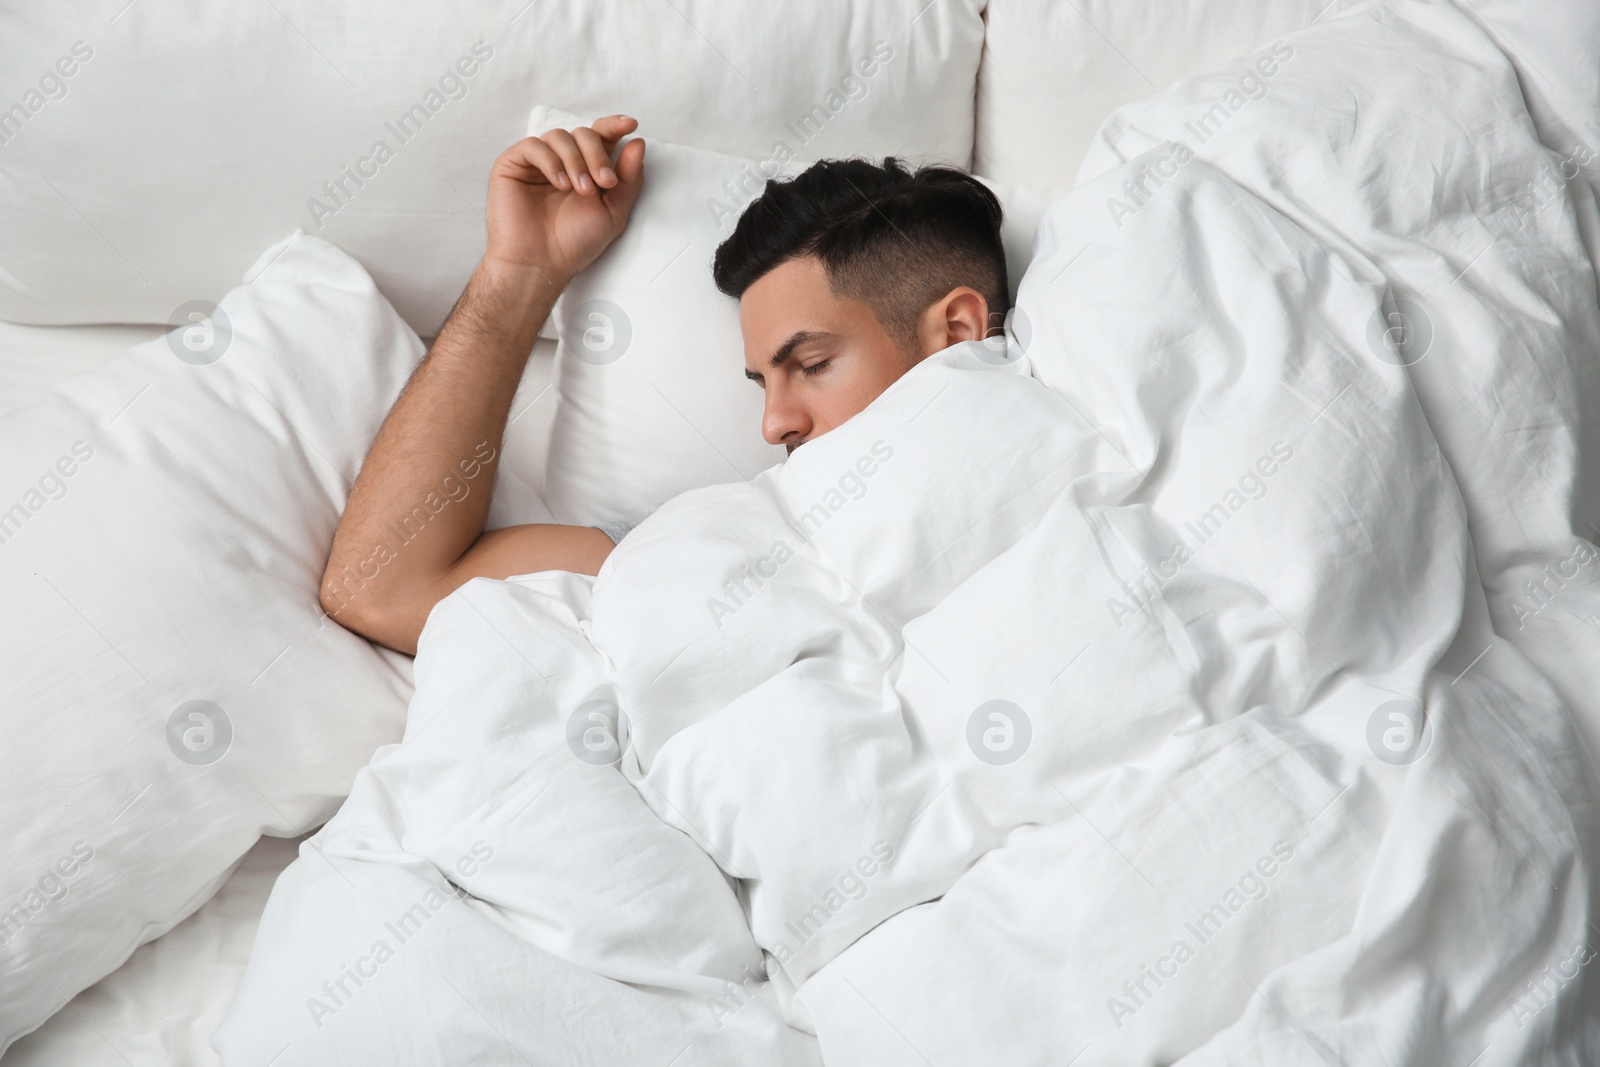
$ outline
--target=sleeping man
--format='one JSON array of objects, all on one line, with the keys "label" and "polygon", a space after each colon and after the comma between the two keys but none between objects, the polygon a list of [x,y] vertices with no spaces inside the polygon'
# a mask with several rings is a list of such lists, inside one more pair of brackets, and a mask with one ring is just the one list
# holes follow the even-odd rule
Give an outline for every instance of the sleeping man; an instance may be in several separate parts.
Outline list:
[{"label": "sleeping man", "polygon": [[[493,476],[510,406],[539,331],[563,288],[624,230],[643,181],[645,143],[635,138],[611,161],[618,142],[636,128],[636,120],[615,114],[586,127],[523,139],[499,156],[491,171],[486,251],[432,347],[387,417],[365,461],[335,535],[320,594],[325,610],[342,625],[388,647],[412,654],[432,607],[466,581],[561,569],[594,576],[626,528],[538,524],[484,530],[490,494],[472,494],[441,513],[372,575],[360,570],[372,551],[446,476],[467,468]],[[717,251],[713,271],[718,289],[738,299],[748,378],[764,390],[763,437],[792,450],[849,420],[922,359],[959,342],[984,339],[1009,306],[999,201],[983,184],[956,169],[928,166],[912,172],[891,157],[881,165],[859,160],[819,162],[789,181],[770,181]]]}]

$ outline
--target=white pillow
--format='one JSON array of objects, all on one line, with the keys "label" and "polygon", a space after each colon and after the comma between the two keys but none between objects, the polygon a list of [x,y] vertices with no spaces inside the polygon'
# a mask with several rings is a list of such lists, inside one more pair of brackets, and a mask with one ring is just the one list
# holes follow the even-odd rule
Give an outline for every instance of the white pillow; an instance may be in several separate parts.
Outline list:
[{"label": "white pillow", "polygon": [[982,0],[934,0],[929,6],[847,0],[779,6],[735,0],[541,2],[494,0],[408,5],[402,14],[377,0],[297,0],[221,5],[205,0],[142,0],[89,14],[72,4],[0,5],[0,149],[6,192],[0,199],[0,318],[26,323],[163,322],[183,300],[221,298],[263,247],[297,226],[335,243],[364,264],[408,322],[424,337],[436,332],[483,249],[486,182],[491,160],[521,134],[529,99],[552,101],[580,113],[628,112],[649,136],[760,158],[782,139],[803,157],[894,151],[968,164],[971,153],[974,87],[983,37]]},{"label": "white pillow", "polygon": [[[710,268],[716,245],[731,232],[741,209],[760,189],[756,178],[742,198],[731,196],[724,184],[757,172],[758,162],[647,138],[644,185],[625,231],[562,295],[551,315],[559,338],[555,369],[556,400],[545,474],[545,499],[557,521],[587,524],[640,519],[676,494],[705,485],[746,479],[784,458],[784,448],[765,444],[760,433],[762,392],[745,378],[737,302],[715,289]],[[530,134],[579,121],[566,114],[536,107],[529,120]],[[770,166],[768,175],[791,174],[803,168],[791,162]]]},{"label": "white pillow", "polygon": [[[695,487],[747,479],[784,458],[784,448],[766,444],[761,436],[762,393],[745,378],[737,301],[717,291],[710,265],[717,245],[731,233],[744,206],[760,193],[765,178],[798,174],[806,163],[743,159],[647,138],[644,185],[625,231],[563,294],[551,316],[557,328],[556,400],[545,474],[545,500],[557,521],[586,524],[638,520],[675,495]],[[1033,233],[1047,205],[1060,191],[989,182],[1004,205],[1009,280],[1013,295],[1031,252]],[[528,133],[535,136],[557,126],[569,128],[590,119],[539,105],[529,116]]]},{"label": "white pillow", "polygon": [[1006,253],[1009,294],[1014,303],[1024,272],[1033,257],[1036,233],[1040,221],[1051,203],[1069,191],[1066,186],[1056,185],[1035,186],[977,176],[997,196],[1003,206],[1002,238]]},{"label": "white pillow", "polygon": [[1046,0],[991,0],[986,9],[987,32],[979,77],[973,170],[983,175],[1026,184],[1072,186],[1081,159],[1101,122],[1120,105],[1148,96],[1172,82],[1261,47],[1268,41],[1349,7],[1358,0],[1156,0],[1140,3],[1106,0],[1057,3]]},{"label": "white pillow", "polygon": [[352,259],[322,241],[299,234],[271,248],[215,313],[58,386],[40,403],[0,418],[0,641],[6,660],[0,695],[0,1050],[201,905],[261,833],[295,836],[326,820],[377,746],[399,739],[410,688],[409,659],[381,651],[322,616],[317,591],[333,529],[370,440],[421,352],[421,345]]}]

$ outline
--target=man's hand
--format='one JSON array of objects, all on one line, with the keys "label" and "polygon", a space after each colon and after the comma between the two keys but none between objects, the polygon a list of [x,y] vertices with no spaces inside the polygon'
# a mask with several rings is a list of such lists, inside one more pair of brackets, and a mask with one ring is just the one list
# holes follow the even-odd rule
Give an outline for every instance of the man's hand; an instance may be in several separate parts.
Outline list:
[{"label": "man's hand", "polygon": [[484,260],[486,267],[539,271],[548,282],[561,286],[590,264],[623,230],[640,189],[643,172],[644,142],[636,138],[623,148],[613,169],[611,157],[618,141],[638,127],[633,118],[615,115],[596,120],[592,127],[552,130],[540,137],[527,137],[499,155],[491,171],[487,214],[488,244]]},{"label": "man's hand", "polygon": [[540,329],[564,285],[597,257],[624,228],[643,181],[643,141],[629,142],[612,170],[609,152],[637,123],[619,114],[571,132],[560,130],[519,142],[496,159],[490,178],[488,250],[431,348],[387,418],[366,458],[339,523],[323,579],[321,601],[330,616],[349,629],[402,652],[413,653],[424,623],[436,603],[473,577],[501,578],[548,569],[595,574],[614,545],[604,532],[588,527],[529,525],[483,532],[509,408]]}]

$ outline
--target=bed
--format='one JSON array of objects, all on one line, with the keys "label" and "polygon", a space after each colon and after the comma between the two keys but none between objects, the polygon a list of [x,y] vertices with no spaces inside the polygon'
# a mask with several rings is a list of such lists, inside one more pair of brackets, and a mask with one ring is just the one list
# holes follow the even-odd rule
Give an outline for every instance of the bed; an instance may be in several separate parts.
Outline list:
[{"label": "bed", "polygon": [[[1545,334],[1521,334],[1507,323],[1514,317],[1514,301],[1480,322],[1472,305],[1442,294],[1465,278],[1464,293],[1481,277],[1484,291],[1519,292],[1509,280],[1529,272],[1550,278],[1577,261],[1592,265],[1600,248],[1600,226],[1586,182],[1593,186],[1592,146],[1600,141],[1595,74],[1573,58],[1591,54],[1599,32],[1591,15],[1563,8],[1558,18],[1514,4],[1416,4],[1395,24],[1408,31],[1436,18],[1443,38],[1467,40],[1460,52],[1501,73],[1496,100],[1509,99],[1509,85],[1526,111],[1476,133],[1500,137],[1507,128],[1523,137],[1523,147],[1542,143],[1560,180],[1550,185],[1521,162],[1499,175],[1486,168],[1480,190],[1487,202],[1505,204],[1500,247],[1483,247],[1475,259],[1469,232],[1429,230],[1426,210],[1408,221],[1373,222],[1369,231],[1359,204],[1342,215],[1336,189],[1308,195],[1315,183],[1277,182],[1276,168],[1251,156],[1268,139],[1254,127],[1314,58],[1295,66],[1274,44],[1307,27],[1326,27],[1352,5],[1259,4],[1240,1],[1152,5],[1136,13],[1107,4],[1045,5],[1001,0],[986,4],[861,5],[855,35],[843,34],[835,46],[838,69],[854,73],[854,83],[783,61],[784,36],[762,16],[740,15],[714,3],[674,7],[624,29],[612,56],[582,70],[570,57],[587,53],[602,55],[613,12],[603,4],[581,14],[507,4],[466,17],[466,29],[451,24],[465,16],[444,10],[395,26],[386,15],[352,4],[331,8],[268,5],[234,26],[202,6],[153,0],[110,12],[80,29],[68,15],[0,15],[18,30],[0,51],[16,50],[6,68],[40,70],[38,109],[27,103],[29,84],[14,93],[28,114],[25,124],[6,128],[7,144],[0,150],[0,170],[11,181],[4,225],[17,238],[10,249],[0,248],[0,317],[31,325],[0,324],[0,414],[31,408],[69,377],[96,369],[137,345],[146,353],[122,379],[73,395],[70,410],[134,427],[142,443],[124,453],[96,451],[111,478],[156,454],[204,483],[205,467],[191,465],[208,440],[221,450],[238,449],[232,461],[247,469],[279,447],[292,450],[291,474],[273,499],[279,517],[252,515],[246,548],[203,575],[235,583],[217,597],[240,605],[287,573],[299,580],[316,565],[311,547],[278,546],[283,529],[296,529],[309,546],[325,535],[346,483],[387,404],[422,348],[420,340],[437,329],[480,247],[482,222],[477,203],[485,146],[615,108],[632,109],[665,142],[677,144],[662,157],[662,186],[692,196],[715,195],[723,176],[744,173],[742,160],[759,168],[774,157],[760,131],[740,131],[741,104],[756,68],[742,62],[746,55],[770,67],[782,89],[760,103],[775,115],[800,116],[819,104],[829,121],[809,131],[801,160],[818,154],[903,152],[968,165],[992,184],[1006,204],[1013,228],[1006,234],[1020,308],[1032,312],[1009,324],[1011,351],[949,372],[999,365],[1010,376],[1025,358],[1033,375],[1091,410],[1137,412],[1160,421],[1140,404],[1154,387],[1144,380],[1091,379],[1095,360],[1115,360],[1109,342],[1098,347],[1092,331],[1074,335],[1072,327],[1053,322],[1037,274],[1021,269],[1037,259],[1055,278],[1067,274],[1082,250],[1069,238],[1109,227],[1093,254],[1111,271],[1134,277],[1143,268],[1112,253],[1125,226],[1147,227],[1148,248],[1169,240],[1172,260],[1181,260],[1187,246],[1181,229],[1161,229],[1167,210],[1151,190],[1161,190],[1163,180],[1135,187],[1150,170],[1186,190],[1182,216],[1230,220],[1205,232],[1215,242],[1241,219],[1226,215],[1228,196],[1208,168],[1250,191],[1293,225],[1257,218],[1261,234],[1284,236],[1286,247],[1332,249],[1341,267],[1313,288],[1318,297],[1396,283],[1396,264],[1414,265],[1419,247],[1443,248],[1436,267],[1415,267],[1408,287],[1384,296],[1374,342],[1351,335],[1350,343],[1411,372],[1420,407],[1398,386],[1373,401],[1375,412],[1405,413],[1416,433],[1438,439],[1443,459],[1436,469],[1418,460],[1414,470],[1442,479],[1445,468],[1456,469],[1461,488],[1458,515],[1394,507],[1396,530],[1427,531],[1439,545],[1465,545],[1470,523],[1478,570],[1468,570],[1464,595],[1470,605],[1458,634],[1424,627],[1426,614],[1374,587],[1368,594],[1392,632],[1428,644],[1448,667],[1442,682],[1436,681],[1445,703],[1465,700],[1476,716],[1537,735],[1546,778],[1526,795],[1475,793],[1470,774],[1438,786],[1442,796],[1466,796],[1486,809],[1481,824],[1390,842],[1381,851],[1328,852],[1327,863],[1384,864],[1399,885],[1415,874],[1406,864],[1404,850],[1448,851],[1450,833],[1463,834],[1486,867],[1440,862],[1433,874],[1457,878],[1485,877],[1518,855],[1541,874],[1553,865],[1568,874],[1518,887],[1519,900],[1567,900],[1565,908],[1546,907],[1540,921],[1564,934],[1577,929],[1586,945],[1594,826],[1591,803],[1581,798],[1594,770],[1581,749],[1600,751],[1600,709],[1593,708],[1595,646],[1587,612],[1598,587],[1588,574],[1581,529],[1564,531],[1565,540],[1539,527],[1537,517],[1559,513],[1576,522],[1592,512],[1597,492],[1591,450],[1599,414],[1583,405],[1594,378],[1582,362],[1595,354],[1593,271],[1585,305],[1582,284],[1559,290],[1570,301],[1523,304],[1531,317],[1544,321]],[[18,987],[28,987],[27,1009],[8,1021],[6,1063],[223,1063],[211,1040],[233,1005],[247,969],[256,968],[256,990],[229,1025],[228,1062],[274,1062],[282,1052],[261,1035],[287,1030],[288,1009],[275,1005],[265,987],[302,980],[291,957],[276,947],[337,937],[337,920],[326,927],[294,918],[289,902],[293,894],[322,892],[308,877],[284,888],[271,952],[251,952],[277,877],[301,855],[352,873],[383,821],[373,814],[384,773],[425,783],[417,788],[443,812],[478,810],[469,789],[430,778],[434,764],[408,754],[402,732],[416,679],[410,663],[363,649],[359,677],[335,709],[369,708],[361,726],[325,734],[311,715],[286,727],[303,747],[251,749],[251,729],[262,720],[233,712],[234,760],[201,766],[213,768],[187,792],[166,799],[146,791],[152,775],[142,764],[107,773],[103,801],[118,820],[130,809],[141,820],[147,807],[175,819],[186,807],[218,812],[208,825],[212,840],[172,854],[178,874],[149,875],[151,889],[124,901],[123,915],[104,897],[90,897],[105,919],[105,949],[74,948],[84,960],[66,976],[49,982],[19,970]],[[714,987],[684,986],[698,996],[696,1011],[722,997],[722,1011],[711,1008],[708,1062],[733,1062],[751,1046],[718,1046],[730,1034],[772,1041],[770,1062],[971,1062],[986,1046],[964,1047],[939,1019],[959,1018],[962,1004],[981,1004],[989,1018],[1003,1018],[1009,1006],[983,1001],[981,989],[953,976],[948,986],[970,999],[928,997],[920,1004],[897,998],[892,980],[913,962],[926,973],[981,971],[997,962],[958,940],[942,914],[930,908],[927,886],[950,877],[945,867],[973,867],[980,874],[966,883],[972,893],[995,863],[980,869],[977,860],[1022,827],[1066,819],[1056,810],[986,815],[995,838],[974,832],[970,842],[915,872],[916,886],[893,885],[889,875],[872,883],[872,906],[855,928],[832,928],[826,957],[796,965],[790,982],[810,987],[796,1010],[797,988],[781,985],[757,998],[719,992]],[[558,369],[558,345],[572,328],[562,315],[539,343],[515,402],[516,417],[506,442],[507,466],[495,496],[493,522],[612,517],[648,498],[653,506],[695,487],[726,480],[725,466],[751,478],[763,464],[763,454],[738,435],[737,418],[748,401],[727,400],[716,386],[701,386],[702,368],[694,363],[678,367],[684,394],[677,394],[659,377],[602,376],[604,369],[567,358]],[[1206,1021],[1169,1008],[1152,995],[1138,954],[1148,948],[1128,934],[1124,947],[1099,946],[1127,972],[1131,990],[1096,976],[1110,995],[1094,997],[1095,1023],[1070,1015],[1066,1032],[1006,1047],[1017,1062],[1033,1062],[1047,1041],[1070,1042],[1071,1048],[1056,1047],[1062,1059],[1086,1056],[1082,1062],[1171,1062],[1178,1054],[1193,1052],[1184,1062],[1238,1062],[1251,1049],[1261,1062],[1316,1062],[1361,1047],[1364,1038],[1397,1052],[1410,1041],[1415,1049],[1469,1051],[1464,1046],[1430,1044],[1438,1035],[1424,1027],[1409,1035],[1382,1011],[1342,1019],[1330,1031],[1294,1034],[1293,1015],[1305,1018],[1315,994],[1339,988],[1339,975],[1380,967],[1384,957],[1365,941],[1359,948],[1291,935],[1297,924],[1316,929],[1316,918],[1304,915],[1274,916],[1240,952],[1260,955],[1271,938],[1301,946],[1307,959],[1322,951],[1317,965],[1302,963],[1298,978],[1278,976],[1268,995],[1242,991],[1248,1011],[1227,1000],[1226,982],[1215,983],[1225,1017],[1234,1020],[1225,1035],[1205,1044]],[[1600,1046],[1600,993],[1583,965],[1594,955],[1576,950],[1552,964],[1559,982],[1530,964],[1516,975],[1530,977],[1528,988],[1497,987],[1480,958],[1458,958],[1460,992],[1471,976],[1470,1006],[1482,1014],[1497,1004],[1502,1030],[1472,1031],[1472,1040],[1487,1035],[1483,1062],[1509,1062],[1507,1055],[1535,1055],[1539,1045],[1517,1045],[1527,1025],[1553,1035],[1543,1048],[1544,1062],[1587,1062]],[[141,370],[166,358],[175,327],[180,332],[187,321],[174,313],[192,300],[233,308],[235,348],[228,366],[242,367],[240,384],[219,394],[228,402],[188,439],[172,441],[163,429],[186,410],[198,410],[210,393],[176,394],[166,400],[139,388]],[[1559,415],[1532,416],[1511,402],[1498,413],[1475,388],[1505,372],[1474,363],[1463,387],[1384,332],[1402,320],[1409,330],[1417,324],[1414,299],[1424,291],[1436,313],[1449,308],[1431,327],[1443,339],[1480,335],[1507,338],[1505,346],[1525,351],[1546,374]],[[704,241],[704,233],[665,227],[640,233],[635,253],[645,277],[634,277],[619,265],[594,272],[586,300],[626,296],[641,341],[674,328],[670,321],[703,299],[699,290],[665,288],[658,297],[635,296],[664,276],[675,287],[674,252]],[[264,635],[228,632],[211,649],[211,657],[249,657],[247,685],[253,686],[281,661],[304,670],[306,687],[352,662],[346,634],[309,637],[312,660],[297,661],[305,646],[276,640],[289,627],[308,633],[316,620],[289,601],[276,616],[262,610]],[[786,858],[761,856],[755,844],[711,831],[717,805],[739,806],[760,793],[742,794],[732,787],[703,810],[695,809],[701,798],[673,792],[665,752],[652,779],[648,765],[637,772],[657,816],[702,851],[740,855],[739,864],[768,863],[781,882]],[[234,173],[239,165],[215,152],[178,166],[161,159],[162,151],[139,157],[142,164],[129,177],[135,193],[102,184],[71,166],[87,137],[103,144],[111,156],[139,151],[135,142],[155,139],[165,151],[192,146],[187,130],[241,128],[260,133],[247,139],[246,180]],[[1087,420],[1083,438],[1059,443],[1062,470],[1086,450],[1108,468],[1125,461],[1134,470],[1154,471],[1155,457],[1167,454],[1160,435],[1144,442],[1138,433],[1108,433]],[[438,141],[428,152],[448,161],[436,170],[418,165],[419,151],[400,151],[393,164],[352,155],[371,132],[422,101],[429,126],[406,131],[401,144],[427,133]],[[536,582],[478,601],[474,610],[504,626],[549,635],[547,591]],[[1243,76],[1254,76],[1260,95],[1246,90],[1240,107],[1213,114],[1199,143],[1216,142],[1198,165],[1169,151],[1183,136],[1180,119],[1206,114]],[[305,339],[292,359],[275,360],[272,341],[289,335],[272,308],[283,307],[296,286],[334,293],[316,313],[292,320]],[[1485,686],[1526,695],[1526,707],[1570,709],[1571,728],[1551,728],[1546,720],[1521,721],[1497,696],[1454,697],[1487,672]],[[1398,704],[1363,742],[1380,762],[1405,766],[1422,759],[1424,743],[1415,735],[1393,760],[1385,756],[1383,726],[1422,729],[1422,719]],[[1256,678],[1230,695],[1270,703],[1274,686],[1292,688],[1288,680],[1328,698],[1339,687],[1337,672]],[[663,433],[650,453],[624,471],[608,455],[626,454],[629,431],[693,414],[694,433]],[[324,354],[357,344],[383,354],[371,366],[335,369],[322,398],[305,398],[304,388],[328,363]],[[1239,550],[1238,573],[1298,590],[1321,571],[1303,563],[1304,575],[1285,565],[1267,571],[1250,570],[1249,555],[1270,559],[1274,549],[1247,544]],[[155,87],[150,69],[175,49],[199,45],[198,72],[169,85]],[[1286,543],[1304,546],[1304,560],[1354,551],[1353,542],[1321,541],[1288,518],[1276,519]],[[799,896],[770,903],[742,901],[758,927],[762,916],[781,918],[807,911],[801,898],[816,887],[796,878]],[[1344,795],[1339,789],[1293,796],[1302,778],[1273,778],[1268,772],[1262,789],[1277,788],[1294,805],[1318,809]],[[1101,785],[1055,787],[1064,808],[1090,826]],[[394,849],[430,856],[447,871],[463,840],[457,827],[437,830],[433,854],[417,842]],[[1394,574],[1410,573],[1401,564],[1437,575],[1441,589],[1456,579],[1446,577],[1444,557],[1460,562],[1460,552],[1396,557]],[[596,973],[638,979],[637,961],[609,953],[577,954]],[[461,744],[471,741],[471,728],[499,736],[503,699],[489,690],[475,696],[485,719],[467,730]],[[1105,337],[1121,329],[1113,313],[1123,295],[1110,288],[1080,310],[1085,322],[1093,318],[1095,305],[1106,317],[1098,323]],[[1111,627],[1120,631],[1123,617],[1158,616],[1161,597],[1152,593],[1124,595],[1126,616],[1111,608]],[[1316,612],[1301,616],[1285,603],[1284,619],[1332,642],[1315,649],[1338,659],[1342,631],[1317,629]],[[485,636],[469,618],[441,618],[440,648],[448,639],[467,648]],[[1240,453],[1241,470],[1260,471],[1257,481],[1269,508],[1281,507],[1290,489],[1271,496],[1266,468],[1255,464],[1275,454],[1266,443],[1259,457]],[[393,1020],[344,1013],[350,1038],[370,1045]],[[1265,744],[1241,728],[1234,742],[1258,771],[1274,765]],[[1420,436],[1388,439],[1358,421],[1340,425],[1352,433],[1370,434],[1384,455],[1415,445]],[[1505,739],[1492,731],[1449,735],[1443,746],[1490,750]],[[49,471],[60,448],[53,439],[8,469]],[[487,657],[478,662],[460,651],[460,663],[469,665],[435,670],[511,674],[518,668]],[[1572,808],[1570,825],[1537,819],[1539,803],[1561,794]],[[1154,864],[1163,850],[1182,854],[1183,842],[1140,838],[1139,864]],[[69,864],[59,827],[27,856]],[[1375,820],[1384,804],[1400,804],[1383,789],[1364,797],[1352,821]],[[930,810],[944,819],[937,793],[908,792],[910,821]],[[151,670],[141,646],[109,641],[134,674]],[[279,781],[271,767],[298,753],[304,758],[305,781]],[[1010,486],[1018,498],[1059,491],[1047,474]],[[230,512],[195,504],[194,530],[216,530]],[[1538,354],[1560,333],[1573,346],[1561,370]],[[227,302],[223,296],[244,276],[255,287],[261,306]],[[1542,437],[1541,416],[1572,428],[1575,443],[1567,453],[1558,439]],[[658,99],[634,97],[639,65],[666,87]],[[1538,261],[1525,226],[1550,227],[1548,247],[1562,250]],[[230,428],[228,411],[250,432],[260,423],[259,440],[222,446]],[[1116,864],[1115,847],[1093,867],[1109,884],[1128,877]],[[1191,499],[1168,503],[1174,513],[1205,515],[1217,499]],[[513,1049],[527,1049],[505,1017],[486,1026]],[[1217,277],[1249,276],[1247,241]],[[1017,995],[1013,1030],[1036,1028],[1027,996]],[[310,840],[355,786],[357,798],[337,825]],[[1089,917],[1078,916],[1079,926],[1041,929],[1082,945]],[[1319,403],[1285,426],[1321,420],[1342,390],[1328,392],[1328,408]],[[682,71],[662,57],[676,50],[699,55],[704,63]],[[1532,951],[1513,937],[1499,946],[1485,933],[1482,953]],[[1263,851],[1260,882],[1268,868],[1290,870],[1289,854]],[[1372,482],[1399,499],[1408,491],[1406,479],[1385,482],[1375,466]],[[494,934],[463,926],[462,938],[505,950]],[[1470,907],[1442,892],[1432,898],[1442,916]],[[267,78],[282,78],[285,98],[271,101],[258,90]],[[230,693],[228,675],[208,675],[193,663],[183,669]],[[817,26],[831,27],[844,19],[844,8],[818,9]],[[923,118],[911,121],[904,97],[934,101]],[[855,851],[807,858],[823,866],[856,862]],[[1383,913],[1379,897],[1366,896],[1360,914],[1374,924]],[[264,805],[215,769],[237,768]],[[576,854],[571,869],[604,885],[606,868],[587,869]],[[1509,453],[1534,468],[1514,478],[1503,466]],[[798,800],[827,817],[827,798],[798,793]],[[1527,840],[1494,839],[1501,826],[1525,827]],[[849,517],[834,521],[829,534],[848,545]],[[1118,454],[1096,453],[1091,438],[1117,439]],[[515,896],[496,898],[493,886],[478,894],[519,913]],[[1228,762],[1205,764],[1200,778],[1232,773]],[[32,798],[8,797],[12,815],[27,815]],[[1372,653],[1352,642],[1348,673],[1361,673],[1351,665]],[[1213,609],[1204,597],[1188,602],[1196,619]],[[990,786],[972,786],[975,807],[984,809]],[[1061,208],[1059,201],[1070,187],[1079,190],[1075,209]],[[92,552],[100,542],[74,542],[59,552]],[[757,824],[774,841],[787,840],[777,823]],[[681,336],[663,345],[663,361],[684,348]],[[872,51],[874,41],[907,37],[885,53]],[[59,510],[85,506],[65,487]],[[1430,988],[1427,983],[1397,988],[1402,1000]],[[182,486],[162,491],[168,508],[183,496]],[[160,551],[159,542],[139,541],[125,551]],[[314,499],[305,499],[292,483],[316,483]],[[380,314],[369,306],[379,292],[393,308]],[[1416,590],[1415,603],[1434,604],[1432,587]],[[94,755],[88,767],[113,758],[79,738]],[[618,808],[618,825],[632,826],[637,812]],[[644,568],[653,542],[647,536],[636,550]],[[1305,650],[1276,653],[1304,668]],[[1273,71],[1284,70],[1285,79],[1268,74],[1261,57],[1277,56]],[[1073,1041],[1073,1034],[1099,1034],[1109,1025],[1111,1038]],[[1116,534],[1138,545],[1140,533],[1131,525]],[[1017,863],[1043,863],[1036,855],[1013,850]],[[1122,337],[1130,345],[1156,345],[1152,336]],[[160,841],[159,828],[144,829],[144,846]],[[1225,852],[1231,858],[1255,846],[1235,842]],[[1041,515],[1016,520],[1017,538]],[[359,776],[374,752],[388,753],[377,765]],[[608,1062],[626,1062],[637,1050],[611,1053]],[[1329,334],[1338,334],[1339,314],[1328,312]],[[120,120],[129,113],[147,115],[147,125]],[[1047,336],[1074,357],[1053,356]],[[79,590],[50,591],[78,604]],[[1067,844],[1107,840],[1099,831]],[[357,396],[365,379],[379,398]],[[1562,373],[1578,384],[1562,397]],[[1503,906],[1511,897],[1478,903],[1483,909]],[[554,836],[541,843],[552,851],[566,847]],[[201,607],[185,604],[199,622],[208,622]],[[125,616],[130,633],[142,626],[139,616]],[[573,1003],[575,1017],[600,1005]],[[1444,966],[1449,954],[1429,956],[1429,965]],[[1482,581],[1488,591],[1480,601],[1470,592]],[[607,1057],[603,1041],[593,1041],[594,1056]],[[174,640],[196,638],[174,624]],[[591,785],[573,785],[575,804]],[[988,649],[995,663],[1004,662],[1004,649]],[[185,20],[192,26],[176,36],[170,28]],[[701,873],[720,892],[709,864]],[[20,424],[42,438],[41,423]],[[1512,650],[1482,659],[1491,646]],[[1137,672],[1135,659],[1120,664],[1124,672]],[[1317,55],[1315,37],[1300,55]],[[816,488],[793,488],[796,501]],[[524,930],[543,950],[560,953]],[[193,720],[214,731],[216,719]],[[314,970],[331,966],[326,960],[306,964]],[[1488,826],[1488,843],[1472,835]],[[855,784],[844,779],[837,784],[847,794]],[[36,556],[53,567],[62,557]],[[1282,414],[1272,405],[1249,411]],[[297,226],[309,233],[282,239]],[[1274,470],[1291,461],[1279,452]],[[439,97],[439,106],[426,103],[427,92]],[[427,1062],[431,1050],[420,1049],[418,1062]],[[553,107],[526,115],[535,103]],[[77,470],[95,469],[80,456]],[[1291,144],[1278,159],[1303,149]],[[1353,1003],[1369,988],[1350,991]],[[1135,561],[1150,547],[1131,549]],[[1165,592],[1165,579],[1154,583],[1156,593]],[[1326,710],[1326,723],[1344,721]],[[584,1040],[570,1038],[573,1048],[585,1048]],[[871,75],[864,59],[876,55]],[[1570,839],[1584,846],[1561,850]],[[1352,953],[1328,963],[1328,954]],[[526,57],[540,56],[544,71]],[[1141,417],[1127,416],[1127,425],[1138,425]],[[1422,954],[1426,939],[1410,947]]]}]

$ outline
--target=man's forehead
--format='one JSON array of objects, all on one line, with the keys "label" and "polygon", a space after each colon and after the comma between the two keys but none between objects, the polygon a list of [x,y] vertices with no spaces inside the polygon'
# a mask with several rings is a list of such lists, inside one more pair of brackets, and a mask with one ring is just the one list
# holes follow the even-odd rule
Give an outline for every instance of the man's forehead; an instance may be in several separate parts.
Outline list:
[{"label": "man's forehead", "polygon": [[779,265],[752,284],[740,298],[740,324],[745,347],[746,361],[750,368],[759,371],[795,343],[804,343],[805,337],[794,343],[797,334],[810,335],[829,332],[834,308],[824,277],[818,287],[817,275],[794,259]]},{"label": "man's forehead", "polygon": [[757,372],[786,357],[792,348],[809,343],[837,338],[850,330],[856,311],[852,302],[833,291],[821,262],[812,255],[785,261],[754,282],[740,298],[740,321],[747,367]]}]

